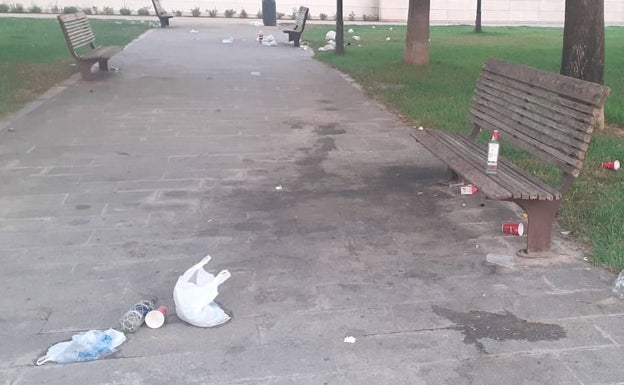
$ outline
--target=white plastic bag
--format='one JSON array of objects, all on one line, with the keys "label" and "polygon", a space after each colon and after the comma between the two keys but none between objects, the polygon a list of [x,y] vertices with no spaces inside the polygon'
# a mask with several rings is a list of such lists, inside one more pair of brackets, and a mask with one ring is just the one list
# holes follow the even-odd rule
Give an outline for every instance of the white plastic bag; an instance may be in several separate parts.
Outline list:
[{"label": "white plastic bag", "polygon": [[211,260],[211,256],[206,256],[197,264],[188,269],[184,274],[179,277],[174,289],[174,299],[177,316],[182,320],[192,325],[200,327],[210,327],[219,325],[226,322],[231,318],[214,301],[218,294],[218,286],[227,280],[232,275],[226,270],[222,270],[216,277],[204,270],[203,267]]},{"label": "white plastic bag", "polygon": [[115,352],[115,348],[122,344],[126,339],[125,334],[113,329],[106,330],[92,330],[74,335],[71,341],[60,342],[50,347],[45,355],[36,361],[36,365],[41,365],[47,362],[51,361],[59,363],[68,363],[95,360],[109,355]]}]

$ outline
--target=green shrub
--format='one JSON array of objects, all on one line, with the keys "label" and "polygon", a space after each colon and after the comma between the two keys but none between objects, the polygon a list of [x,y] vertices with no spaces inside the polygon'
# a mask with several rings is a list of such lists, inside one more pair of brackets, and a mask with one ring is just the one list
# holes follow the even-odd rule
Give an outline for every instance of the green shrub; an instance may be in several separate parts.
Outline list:
[{"label": "green shrub", "polygon": [[258,10],[257,15],[256,13],[256,18],[261,19],[263,18],[263,14],[261,10]]},{"label": "green shrub", "polygon": [[76,13],[79,11],[78,7],[74,6],[65,6],[62,12],[65,14],[69,14]]},{"label": "green shrub", "polygon": [[248,15],[246,11],[244,10],[246,9],[242,9],[239,15],[239,18],[248,18]]},{"label": "green shrub", "polygon": [[224,12],[224,16],[227,18],[232,18],[236,13],[236,11],[232,9],[226,9]]},{"label": "green shrub", "polygon": [[91,9],[92,14],[96,15],[99,14],[99,10],[97,6],[93,6],[89,9]]},{"label": "green shrub", "polygon": [[207,9],[208,15],[208,16],[212,18],[217,17],[218,13],[217,9],[215,8],[216,9],[208,10]]},{"label": "green shrub", "polygon": [[38,14],[42,13],[42,8],[36,5],[33,5],[27,9],[29,13]]},{"label": "green shrub", "polygon": [[25,10],[22,4],[14,4],[10,6],[12,7],[11,8],[10,12],[13,13],[25,13]]},{"label": "green shrub", "polygon": [[380,18],[376,15],[371,15],[369,16],[363,13],[362,20],[367,21],[378,21],[379,19]]},{"label": "green shrub", "polygon": [[355,14],[356,13],[353,12],[349,13],[348,18],[349,21],[354,21],[355,19]]},{"label": "green shrub", "polygon": [[93,13],[91,8],[87,7],[86,8],[82,8],[81,11],[85,13],[87,15],[91,15]]},{"label": "green shrub", "polygon": [[177,15],[178,17],[182,16],[182,11],[180,10],[175,10],[174,12],[176,17]]},{"label": "green shrub", "polygon": [[277,19],[282,19],[285,15],[285,13],[279,12],[277,12],[276,15]]},{"label": "green shrub", "polygon": [[102,13],[105,15],[113,15],[114,13],[114,9],[111,7],[106,6],[104,7],[103,8]]},{"label": "green shrub", "polygon": [[295,20],[298,14],[298,10],[296,8],[292,8],[292,10],[290,16],[289,16],[291,20]]},{"label": "green shrub", "polygon": [[194,7],[196,8],[191,9],[191,15],[194,17],[199,17],[201,15],[201,11],[200,11],[199,7]]},{"label": "green shrub", "polygon": [[10,9],[9,5],[5,4],[6,3],[1,3],[0,6],[0,13],[8,13]]},{"label": "green shrub", "polygon": [[124,15],[126,16],[131,15],[132,11],[128,8],[124,7],[120,9],[119,12],[120,15]]},{"label": "green shrub", "polygon": [[51,5],[50,12],[54,14],[58,14],[61,13],[60,9],[57,5],[53,5],[52,7]]},{"label": "green shrub", "polygon": [[319,16],[320,20],[326,20],[327,18],[327,14],[323,13],[320,13]]},{"label": "green shrub", "polygon": [[137,14],[141,16],[148,16],[150,13],[148,8],[146,7],[142,7],[144,8],[140,8],[137,10]]}]

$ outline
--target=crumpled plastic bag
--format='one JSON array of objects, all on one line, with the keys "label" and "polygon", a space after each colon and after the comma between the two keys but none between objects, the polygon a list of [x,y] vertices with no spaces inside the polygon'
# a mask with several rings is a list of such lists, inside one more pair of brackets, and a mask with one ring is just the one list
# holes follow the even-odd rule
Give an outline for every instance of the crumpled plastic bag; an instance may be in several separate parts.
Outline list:
[{"label": "crumpled plastic bag", "polygon": [[336,32],[332,30],[330,31],[328,31],[325,36],[325,40],[335,40],[336,38]]},{"label": "crumpled plastic bag", "polygon": [[36,361],[37,366],[48,362],[66,363],[88,361],[95,360],[109,355],[115,352],[115,348],[121,345],[126,339],[125,333],[112,329],[106,330],[93,330],[73,335],[71,341],[66,341],[58,343],[50,347],[45,355]]},{"label": "crumpled plastic bag", "polygon": [[214,301],[218,294],[218,286],[230,278],[231,275],[228,270],[222,270],[216,277],[204,270],[204,267],[212,258],[208,255],[195,265],[191,267],[182,275],[178,279],[173,293],[177,316],[182,320],[192,325],[200,327],[211,327],[220,325],[228,321],[231,317],[222,310]]}]

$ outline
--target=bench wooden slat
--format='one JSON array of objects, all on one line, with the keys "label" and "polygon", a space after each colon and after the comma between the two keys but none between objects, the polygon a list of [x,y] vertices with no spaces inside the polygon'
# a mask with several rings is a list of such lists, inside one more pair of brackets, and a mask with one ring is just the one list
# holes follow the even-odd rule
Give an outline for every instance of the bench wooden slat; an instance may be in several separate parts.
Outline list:
[{"label": "bench wooden slat", "polygon": [[300,45],[300,38],[305,26],[309,11],[308,7],[300,6],[294,25],[281,25],[280,28],[283,32],[288,34],[289,41],[293,41],[296,48]]},{"label": "bench wooden slat", "polygon": [[551,135],[562,136],[576,140],[579,144],[584,143],[590,143],[591,137],[592,129],[587,129],[587,125],[591,127],[591,119],[588,114],[577,114],[578,116],[568,116],[562,111],[566,108],[556,105],[548,105],[549,102],[545,99],[537,99],[525,94],[515,95],[507,91],[501,91],[497,84],[483,83],[478,83],[475,89],[475,93],[473,99],[473,103],[479,103],[478,98],[482,98],[492,102],[503,108],[513,109],[517,113],[527,116],[541,124],[545,124],[553,130]]},{"label": "bench wooden slat", "polygon": [[571,100],[581,100],[584,102],[590,102],[594,107],[599,108],[603,105],[609,92],[604,86],[569,77],[564,77],[558,74],[536,69],[528,66],[515,64],[494,58],[489,58],[483,68],[490,72],[501,74],[508,74],[513,78],[535,86],[540,87],[559,95],[565,96]]}]

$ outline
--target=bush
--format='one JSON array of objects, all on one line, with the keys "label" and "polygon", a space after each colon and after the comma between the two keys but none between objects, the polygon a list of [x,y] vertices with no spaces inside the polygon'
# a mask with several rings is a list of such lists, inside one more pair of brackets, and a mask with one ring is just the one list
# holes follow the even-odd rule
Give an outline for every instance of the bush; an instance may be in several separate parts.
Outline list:
[{"label": "bush", "polygon": [[79,11],[78,7],[74,6],[65,6],[62,11],[62,13],[67,14],[77,13]]},{"label": "bush", "polygon": [[226,9],[224,12],[225,17],[228,18],[232,18],[236,13],[236,11],[232,9]]},{"label": "bush", "polygon": [[323,13],[320,13],[319,16],[320,20],[326,20],[327,18],[327,14]]},{"label": "bush", "polygon": [[141,16],[148,16],[150,13],[148,8],[146,7],[142,7],[144,8],[140,8],[137,10],[137,14]]},{"label": "bush", "polygon": [[191,15],[194,17],[199,17],[201,15],[201,11],[200,11],[199,7],[194,7],[196,8],[191,9]]},{"label": "bush", "polygon": [[215,9],[209,10],[207,10],[208,14],[208,16],[213,18],[218,16],[218,12],[216,8]]},{"label": "bush", "polygon": [[105,15],[113,15],[114,13],[114,9],[111,7],[106,6],[104,7],[103,8],[102,13]]},{"label": "bush", "polygon": [[38,14],[42,13],[42,8],[36,5],[33,5],[27,9],[29,13]]},{"label": "bush", "polygon": [[355,14],[356,13],[353,12],[349,13],[348,18],[349,21],[354,21],[355,19]]},{"label": "bush", "polygon": [[248,16],[247,12],[243,9],[242,9],[239,15],[239,18],[248,18]]},{"label": "bush", "polygon": [[0,13],[8,13],[10,9],[9,5],[5,4],[6,3],[1,3],[0,6]]},{"label": "bush", "polygon": [[276,15],[277,19],[282,19],[285,15],[285,13],[279,12],[277,12]]},{"label": "bush", "polygon": [[99,10],[97,6],[92,6],[91,9],[92,14],[96,15],[99,14]]},{"label": "bush", "polygon": [[298,14],[298,10],[296,8],[292,8],[292,10],[290,16],[289,16],[291,20],[295,20],[296,19]]},{"label": "bush", "polygon": [[256,13],[256,18],[261,19],[263,18],[263,14],[261,10],[258,10],[257,15]]},{"label": "bush", "polygon": [[178,17],[182,16],[182,11],[180,10],[175,10],[174,12],[175,16],[179,16]]},{"label": "bush", "polygon": [[362,19],[364,21],[378,21],[379,19],[379,17],[375,15],[372,15],[368,16],[365,14],[363,14]]},{"label": "bush", "polygon": [[87,15],[92,15],[93,11],[92,13],[92,8],[88,8],[88,7],[86,8],[82,8],[82,10],[81,11],[85,13]]},{"label": "bush", "polygon": [[13,13],[25,13],[25,10],[22,4],[12,4],[10,12]]},{"label": "bush", "polygon": [[126,16],[131,15],[132,11],[128,8],[124,7],[120,9],[119,12],[120,15],[124,15]]}]

